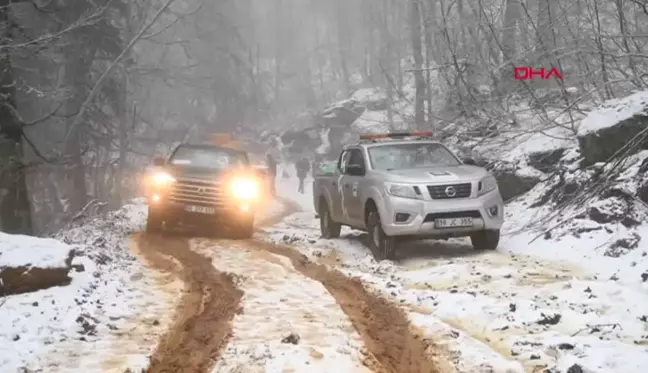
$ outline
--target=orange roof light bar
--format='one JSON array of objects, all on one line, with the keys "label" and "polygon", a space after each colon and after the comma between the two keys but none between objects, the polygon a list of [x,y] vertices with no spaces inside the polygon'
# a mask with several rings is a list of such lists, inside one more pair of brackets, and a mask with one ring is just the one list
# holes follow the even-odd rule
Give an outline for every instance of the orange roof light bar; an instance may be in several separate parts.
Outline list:
[{"label": "orange roof light bar", "polygon": [[433,135],[433,131],[415,131],[413,132],[387,133],[377,134],[360,134],[359,138],[362,140],[368,140],[379,139],[389,138],[412,137],[429,137]]}]

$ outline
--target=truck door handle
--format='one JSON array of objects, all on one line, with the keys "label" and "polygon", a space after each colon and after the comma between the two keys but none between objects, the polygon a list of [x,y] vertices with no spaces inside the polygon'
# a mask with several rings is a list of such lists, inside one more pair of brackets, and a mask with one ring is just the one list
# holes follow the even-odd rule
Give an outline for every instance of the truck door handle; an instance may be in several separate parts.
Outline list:
[{"label": "truck door handle", "polygon": [[332,183],[333,186],[337,186],[337,184],[334,180]]},{"label": "truck door handle", "polygon": [[346,183],[348,184],[344,184],[345,189],[346,188],[349,188],[350,186],[350,184]]}]

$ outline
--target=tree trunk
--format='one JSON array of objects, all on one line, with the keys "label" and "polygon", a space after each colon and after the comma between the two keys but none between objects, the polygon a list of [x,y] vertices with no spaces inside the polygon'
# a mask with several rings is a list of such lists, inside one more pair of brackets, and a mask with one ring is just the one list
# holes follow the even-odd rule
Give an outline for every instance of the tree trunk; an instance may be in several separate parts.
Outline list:
[{"label": "tree trunk", "polygon": [[351,93],[351,79],[348,66],[348,61],[347,61],[350,50],[350,45],[349,40],[350,34],[348,31],[349,27],[345,15],[346,10],[344,8],[341,4],[342,0],[336,0],[336,12],[337,14],[336,19],[338,43],[338,50],[340,61],[340,70],[341,68],[345,96],[349,96]]},{"label": "tree trunk", "polygon": [[425,81],[422,69],[423,69],[422,35],[421,14],[420,10],[421,8],[420,0],[411,0],[410,5],[410,11],[411,43],[414,62],[413,72],[415,81],[415,123],[417,128],[422,128],[425,123],[425,96],[426,90]]},{"label": "tree trunk", "polygon": [[[16,95],[14,73],[11,61],[10,50],[6,48],[0,52],[0,230],[8,233],[23,234],[33,234],[33,225],[28,194],[26,172],[23,161],[23,124],[15,114],[17,110],[15,97]],[[0,25],[1,29],[0,40],[1,45],[9,45],[12,41],[9,0],[1,0],[0,5]]]}]

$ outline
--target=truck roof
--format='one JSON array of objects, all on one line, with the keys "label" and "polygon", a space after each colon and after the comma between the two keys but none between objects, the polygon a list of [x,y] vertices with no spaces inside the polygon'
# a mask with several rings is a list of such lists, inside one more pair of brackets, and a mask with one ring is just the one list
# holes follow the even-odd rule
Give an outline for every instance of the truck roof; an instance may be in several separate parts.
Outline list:
[{"label": "truck roof", "polygon": [[390,145],[407,144],[416,142],[442,144],[431,137],[434,135],[431,131],[416,131],[414,132],[384,133],[370,134],[360,134],[358,143],[352,144],[348,144],[343,148],[361,146],[386,145]]}]

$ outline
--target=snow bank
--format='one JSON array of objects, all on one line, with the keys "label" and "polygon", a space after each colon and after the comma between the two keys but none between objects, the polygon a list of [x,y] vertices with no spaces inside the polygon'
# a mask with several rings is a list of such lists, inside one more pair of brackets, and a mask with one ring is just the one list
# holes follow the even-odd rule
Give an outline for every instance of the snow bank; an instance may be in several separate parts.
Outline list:
[{"label": "snow bank", "polygon": [[54,239],[20,235],[11,235],[0,232],[0,269],[3,267],[25,267],[48,268],[64,268],[68,266],[67,261],[71,258],[73,251],[72,247]]},{"label": "snow bank", "polygon": [[128,236],[142,228],[146,215],[146,206],[139,201],[101,218],[92,220],[58,234],[55,239],[44,240],[58,247],[74,248],[76,256],[73,263],[82,266],[83,270],[71,270],[72,283],[68,286],[51,288],[35,292],[5,297],[1,302],[0,335],[0,364],[3,372],[32,371],[98,372],[121,373],[128,369],[136,371],[146,367],[150,353],[155,348],[158,338],[170,321],[168,312],[173,310],[180,284],[161,278],[138,262],[129,251]]},{"label": "snow bank", "polygon": [[582,120],[578,129],[578,135],[583,136],[597,131],[601,129],[613,126],[622,121],[629,119],[638,114],[644,115],[648,114],[648,91],[643,91],[618,99],[608,100],[602,105],[591,112],[586,118]]}]

